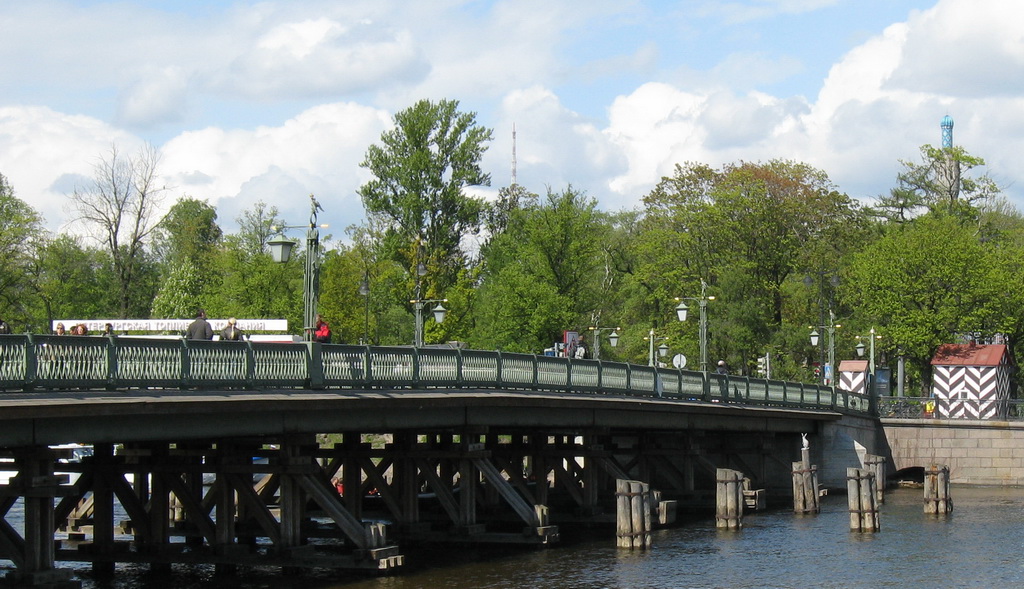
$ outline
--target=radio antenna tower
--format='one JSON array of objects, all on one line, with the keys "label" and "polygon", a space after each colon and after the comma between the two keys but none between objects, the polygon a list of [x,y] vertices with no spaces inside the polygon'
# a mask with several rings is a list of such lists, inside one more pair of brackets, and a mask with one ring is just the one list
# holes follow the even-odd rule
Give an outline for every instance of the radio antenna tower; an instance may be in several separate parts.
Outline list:
[{"label": "radio antenna tower", "polygon": [[512,134],[512,150],[511,173],[511,186],[517,186],[517,167],[516,144],[516,132],[515,123],[513,123]]}]

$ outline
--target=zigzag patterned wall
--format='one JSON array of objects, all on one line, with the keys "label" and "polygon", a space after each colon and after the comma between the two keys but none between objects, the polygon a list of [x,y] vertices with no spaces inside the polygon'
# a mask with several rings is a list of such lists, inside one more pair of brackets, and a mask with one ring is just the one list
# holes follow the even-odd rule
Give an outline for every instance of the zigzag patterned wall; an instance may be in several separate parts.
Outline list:
[{"label": "zigzag patterned wall", "polygon": [[933,394],[937,399],[939,412],[942,417],[951,418],[988,419],[998,416],[1002,405],[1009,395],[1009,370],[1005,365],[995,366],[945,366],[939,365],[933,367]]},{"label": "zigzag patterned wall", "polygon": [[863,394],[867,394],[867,372],[861,372],[841,371],[839,387],[840,389],[856,393]]}]

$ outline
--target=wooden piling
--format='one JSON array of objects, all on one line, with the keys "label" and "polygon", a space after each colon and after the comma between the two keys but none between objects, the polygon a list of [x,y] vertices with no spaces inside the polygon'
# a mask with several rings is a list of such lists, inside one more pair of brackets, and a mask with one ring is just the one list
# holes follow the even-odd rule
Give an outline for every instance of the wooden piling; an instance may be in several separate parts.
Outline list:
[{"label": "wooden piling", "polygon": [[817,467],[801,461],[792,463],[793,490],[794,500],[794,514],[818,514],[820,510]]},{"label": "wooden piling", "polygon": [[924,510],[925,514],[944,515],[953,511],[953,503],[949,489],[949,468],[945,465],[939,467],[933,463],[925,473],[924,484]]},{"label": "wooden piling", "polygon": [[886,477],[885,474],[885,460],[883,457],[869,454],[866,454],[864,460],[864,468],[874,473],[875,477],[876,500],[878,504],[884,504],[884,494]]},{"label": "wooden piling", "polygon": [[743,477],[741,472],[729,469],[720,469],[716,471],[717,484],[716,489],[716,527],[726,529],[740,529],[742,525],[743,506],[744,506],[742,481]]},{"label": "wooden piling", "polygon": [[880,525],[875,488],[875,474],[865,469],[847,468],[848,492],[848,502],[850,518],[850,531],[867,532],[874,532],[879,531]]},{"label": "wooden piling", "polygon": [[621,548],[640,549],[650,548],[651,543],[651,514],[650,491],[648,484],[637,481],[618,479],[616,483],[616,528],[617,546]]}]

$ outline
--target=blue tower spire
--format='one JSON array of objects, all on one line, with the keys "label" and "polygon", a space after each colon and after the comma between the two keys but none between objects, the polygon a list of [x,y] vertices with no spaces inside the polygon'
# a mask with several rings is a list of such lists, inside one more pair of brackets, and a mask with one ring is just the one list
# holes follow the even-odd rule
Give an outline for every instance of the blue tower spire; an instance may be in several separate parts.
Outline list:
[{"label": "blue tower spire", "polygon": [[953,129],[954,123],[952,118],[948,114],[941,120],[942,138],[942,148],[947,149],[953,147]]}]

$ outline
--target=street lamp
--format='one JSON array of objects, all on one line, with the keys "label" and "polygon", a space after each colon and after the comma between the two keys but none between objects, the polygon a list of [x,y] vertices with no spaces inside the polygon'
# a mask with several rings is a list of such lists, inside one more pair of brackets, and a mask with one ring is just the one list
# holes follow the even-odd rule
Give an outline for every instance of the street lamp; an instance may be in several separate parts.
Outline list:
[{"label": "street lamp", "polygon": [[368,279],[368,273],[364,274],[364,278],[361,282],[358,291],[359,295],[364,296],[364,332],[363,345],[368,345],[369,343],[368,335],[369,313],[369,301],[370,289]]},{"label": "street lamp", "polygon": [[[312,341],[317,311],[319,292],[320,247],[319,236],[319,228],[328,228],[327,224],[317,225],[317,212],[324,210],[311,193],[311,214],[308,226],[271,226],[271,231],[307,227],[306,242],[306,258],[303,289],[304,301],[303,333],[305,341]],[[288,263],[296,242],[286,238],[282,233],[267,242],[273,261],[280,263]]]},{"label": "street lamp", "polygon": [[828,337],[828,357],[826,366],[823,367],[822,376],[823,383],[827,384],[834,369],[835,361],[835,335],[836,329],[841,328],[840,324],[835,323],[834,313],[830,310],[829,313],[829,324],[822,326],[808,326],[812,330],[810,334],[810,342],[812,346],[817,347],[820,339],[820,335],[817,329],[821,329],[825,330]]},{"label": "street lamp", "polygon": [[700,370],[706,373],[708,369],[707,330],[707,301],[714,300],[715,296],[706,296],[707,283],[702,279],[701,281],[701,293],[700,297],[680,297],[676,298],[682,302],[675,308],[679,322],[685,322],[687,318],[689,307],[682,301],[686,300],[697,301],[699,306],[699,335],[700,357]]},{"label": "street lamp", "polygon": [[423,346],[424,342],[423,332],[424,328],[423,310],[426,304],[431,303],[438,303],[432,310],[434,319],[438,324],[443,323],[446,316],[447,310],[440,304],[447,301],[447,299],[414,299],[410,301],[414,306],[415,312],[415,335],[414,346],[418,348]]},{"label": "street lamp", "polygon": [[669,338],[665,337],[655,337],[654,329],[652,328],[647,339],[649,342],[649,366],[653,367],[657,366],[655,352],[657,349],[658,356],[663,357],[667,355],[669,348],[666,343],[661,343],[656,349],[655,344],[657,340],[663,342]]},{"label": "street lamp", "polygon": [[587,328],[594,333],[594,359],[600,359],[600,331],[613,331],[608,337],[610,343],[612,347],[617,347],[617,344],[620,337],[618,332],[619,327],[602,328],[595,326],[591,326]]},{"label": "street lamp", "polygon": [[881,339],[881,335],[876,335],[875,329],[871,327],[869,336],[856,336],[858,342],[855,347],[858,357],[863,357],[865,349],[864,345],[860,340],[865,337],[868,338],[870,343],[869,368],[871,375],[875,374],[875,339]]}]

